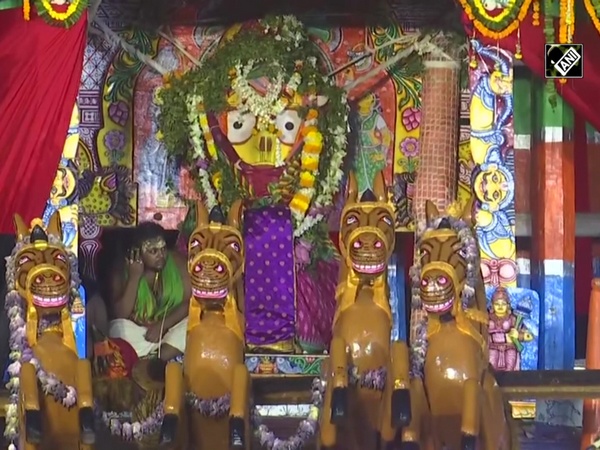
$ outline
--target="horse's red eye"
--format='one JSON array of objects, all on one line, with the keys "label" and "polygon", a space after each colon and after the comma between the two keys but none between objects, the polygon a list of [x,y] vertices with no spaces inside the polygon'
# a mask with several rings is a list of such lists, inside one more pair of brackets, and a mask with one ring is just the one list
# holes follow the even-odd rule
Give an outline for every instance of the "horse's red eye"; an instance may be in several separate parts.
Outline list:
[{"label": "horse's red eye", "polygon": [[22,265],[32,260],[29,257],[25,256],[24,256],[20,258],[18,262],[19,265]]},{"label": "horse's red eye", "polygon": [[196,239],[192,240],[190,244],[190,248],[195,248],[200,246],[200,242]]},{"label": "horse's red eye", "polygon": [[438,284],[444,286],[442,285],[446,285],[448,283],[448,279],[444,276],[441,276],[437,278],[437,280]]},{"label": "horse's red eye", "polygon": [[57,254],[55,257],[55,259],[65,262],[67,261],[67,259],[65,255],[61,254]]},{"label": "horse's red eye", "polygon": [[239,252],[240,250],[240,246],[237,242],[233,242],[230,244],[231,246],[234,250],[234,251]]}]

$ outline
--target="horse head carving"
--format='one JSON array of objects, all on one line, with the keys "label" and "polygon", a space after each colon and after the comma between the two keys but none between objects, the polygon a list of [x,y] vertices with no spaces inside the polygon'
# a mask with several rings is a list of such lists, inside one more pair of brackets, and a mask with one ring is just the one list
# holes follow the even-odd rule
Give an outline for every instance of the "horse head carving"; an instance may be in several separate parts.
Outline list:
[{"label": "horse head carving", "polygon": [[188,270],[190,274],[193,298],[190,304],[190,312],[188,330],[199,324],[203,310],[210,309],[225,309],[226,322],[239,336],[244,341],[243,328],[238,319],[238,307],[236,298],[237,290],[237,284],[241,281],[244,265],[244,247],[240,227],[242,208],[242,203],[240,199],[231,206],[227,219],[219,208],[215,208],[209,213],[203,203],[199,202],[196,208],[196,227],[190,236],[188,246]]},{"label": "horse head carving", "polygon": [[346,202],[341,216],[340,235],[340,249],[346,263],[347,268],[352,270],[354,274],[360,278],[366,279],[379,276],[384,273],[389,259],[394,249],[395,241],[394,212],[388,201],[383,172],[377,175],[372,190],[365,191],[359,199],[356,178],[352,172],[349,177]]}]

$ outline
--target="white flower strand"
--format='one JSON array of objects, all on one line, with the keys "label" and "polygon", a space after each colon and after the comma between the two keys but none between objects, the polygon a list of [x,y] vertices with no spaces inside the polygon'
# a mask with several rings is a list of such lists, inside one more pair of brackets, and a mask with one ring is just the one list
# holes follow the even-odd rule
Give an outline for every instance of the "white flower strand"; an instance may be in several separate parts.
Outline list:
[{"label": "white flower strand", "polygon": [[[206,157],[205,148],[202,131],[200,126],[197,107],[202,101],[202,97],[195,95],[188,98],[188,120],[190,124],[190,138],[194,152],[194,158],[205,161]],[[198,171],[200,181],[204,195],[204,202],[209,212],[218,204],[216,193],[210,181],[210,176],[206,169],[201,167]]]},{"label": "white flower strand", "polygon": [[268,86],[267,91],[264,95],[259,94],[250,84],[248,76],[255,66],[255,61],[251,60],[245,65],[238,64],[235,66],[236,74],[231,85],[234,92],[241,102],[240,109],[242,113],[251,113],[256,117],[258,131],[264,131],[275,125],[274,118],[284,111],[287,105],[287,101],[281,96],[282,90],[285,89],[295,93],[302,81],[300,74],[296,72],[292,74],[288,82],[284,83],[283,75],[279,74],[275,80]]}]

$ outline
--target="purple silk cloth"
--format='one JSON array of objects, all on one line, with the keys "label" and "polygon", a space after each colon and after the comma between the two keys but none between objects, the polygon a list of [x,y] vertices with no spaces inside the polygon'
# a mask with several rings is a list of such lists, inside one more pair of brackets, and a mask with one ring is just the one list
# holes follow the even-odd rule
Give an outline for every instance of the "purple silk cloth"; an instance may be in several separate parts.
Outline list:
[{"label": "purple silk cloth", "polygon": [[339,273],[340,262],[337,258],[317,261],[315,270],[309,272],[306,267],[297,267],[297,276],[298,342],[302,349],[310,353],[322,351],[328,349],[332,334],[332,324],[336,306],[335,294]]},{"label": "purple silk cloth", "polygon": [[246,210],[244,216],[244,230],[243,234],[246,250],[245,276],[244,274],[245,288],[246,344],[255,347],[267,347],[295,340],[296,329],[295,282],[293,225],[290,210],[284,206],[269,206],[260,208]]}]

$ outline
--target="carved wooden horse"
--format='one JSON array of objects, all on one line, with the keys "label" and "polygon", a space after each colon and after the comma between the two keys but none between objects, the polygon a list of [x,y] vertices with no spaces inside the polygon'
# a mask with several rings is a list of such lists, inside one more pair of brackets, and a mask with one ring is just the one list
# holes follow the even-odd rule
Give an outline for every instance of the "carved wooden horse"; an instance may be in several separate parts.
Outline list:
[{"label": "carved wooden horse", "polygon": [[488,318],[484,286],[480,270],[479,252],[471,218],[472,202],[468,203],[463,212],[442,216],[434,204],[428,201],[426,205],[427,227],[419,242],[420,259],[415,268],[420,269],[419,282],[420,299],[427,314],[427,349],[423,365],[423,377],[413,378],[411,388],[412,422],[402,433],[403,449],[452,450],[515,450],[516,440],[511,441],[510,414],[488,362],[487,333]]},{"label": "carved wooden horse", "polygon": [[[15,256],[15,267],[7,270],[15,270],[15,288],[26,301],[26,329],[27,345],[31,347],[40,367],[58,383],[75,388],[76,394],[72,407],[68,407],[67,390],[43,392],[49,386],[41,386],[37,368],[30,361],[22,365],[20,375],[20,397],[22,418],[21,437],[21,449],[28,450],[40,449],[63,450],[90,449],[95,442],[91,366],[88,360],[79,358],[76,349],[70,313],[70,305],[73,293],[77,287],[72,285],[71,271],[77,269],[71,266],[68,252],[62,243],[62,232],[59,214],[55,212],[46,230],[39,219],[33,220],[31,231],[18,214],[14,218],[18,244],[25,242]],[[43,320],[46,325],[45,329],[40,325]]]},{"label": "carved wooden horse", "polygon": [[[332,447],[338,444],[337,427],[345,426],[343,449],[376,449],[377,433],[385,443],[393,441],[398,426],[406,425],[410,421],[408,348],[405,343],[390,342],[392,321],[387,282],[387,263],[394,249],[395,238],[394,213],[388,203],[384,179],[381,173],[376,178],[373,191],[366,191],[359,203],[356,180],[352,172],[349,178],[346,203],[341,216],[340,237],[340,247],[344,262],[338,289],[338,303],[333,325],[333,337],[330,348],[330,360],[326,375],[327,383],[320,428],[321,444],[326,447]],[[356,389],[348,387],[357,384]]]},{"label": "carved wooden horse", "polygon": [[189,420],[189,441],[193,450],[212,450],[229,448],[250,449],[249,397],[250,378],[244,359],[244,336],[245,322],[236,295],[240,290],[244,261],[244,248],[240,230],[241,200],[232,205],[226,224],[219,209],[214,209],[209,215],[202,202],[197,205],[197,226],[189,238],[188,253],[188,268],[191,278],[193,297],[190,306],[188,333],[182,373],[180,364],[172,363],[167,366],[165,397],[165,416],[161,436],[164,445],[174,439],[184,397]]}]

